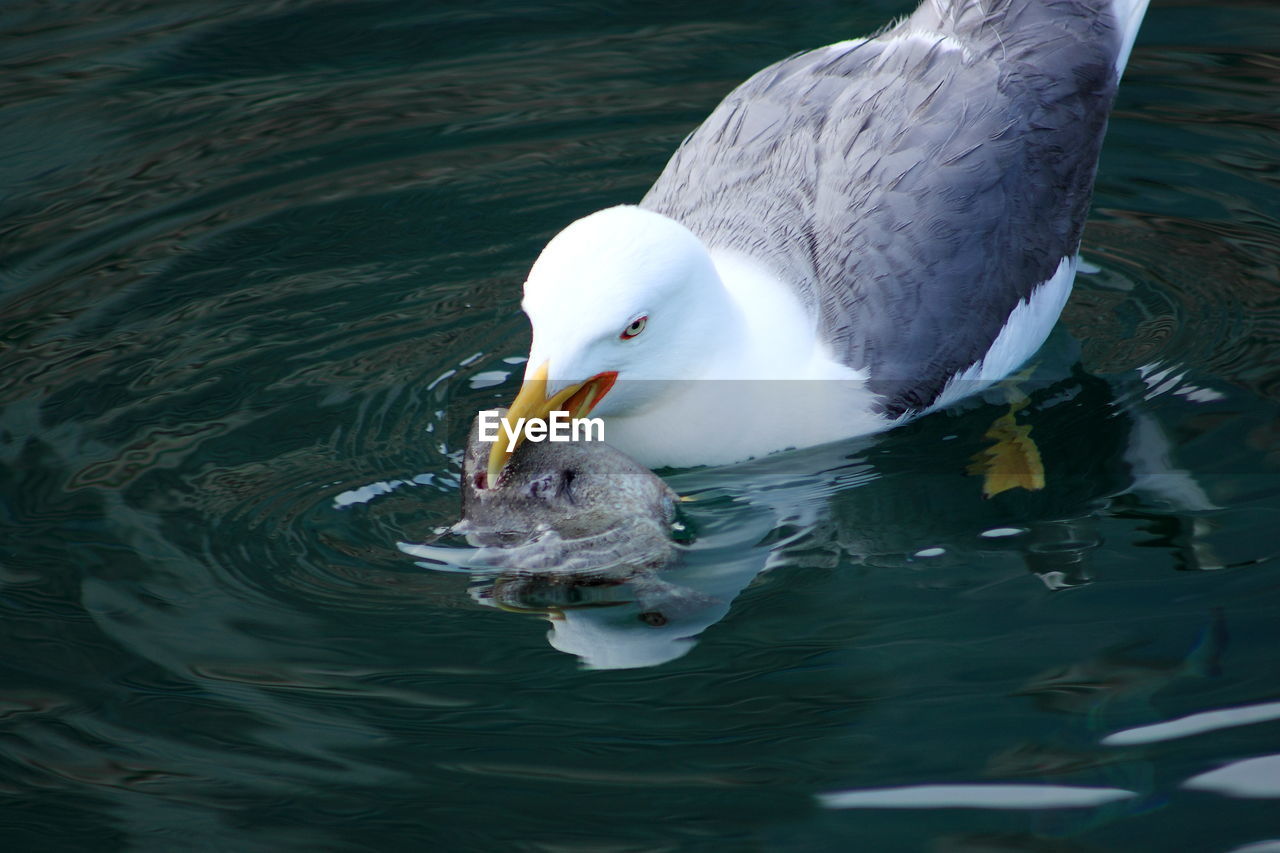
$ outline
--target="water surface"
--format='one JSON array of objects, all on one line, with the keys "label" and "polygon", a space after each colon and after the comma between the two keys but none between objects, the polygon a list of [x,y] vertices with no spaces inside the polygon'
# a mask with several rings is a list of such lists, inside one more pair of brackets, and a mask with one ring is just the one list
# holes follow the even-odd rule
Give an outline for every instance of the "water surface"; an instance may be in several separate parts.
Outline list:
[{"label": "water surface", "polygon": [[1280,837],[1280,677],[1280,412],[1280,213],[1277,170],[1280,13],[1270,2],[1153,1],[1113,117],[1083,255],[1101,271],[1080,279],[1061,325],[1023,384],[1017,423],[1030,428],[1045,461],[1046,489],[986,497],[972,467],[1009,402],[997,396],[877,438],[714,471],[668,472],[689,503],[686,557],[658,589],[526,586],[405,554],[396,543],[429,541],[456,516],[458,459],[472,412],[513,396],[529,341],[518,288],[541,244],[567,222],[602,206],[638,200],[679,141],[738,80],[792,51],[869,32],[909,3],[473,4],[465,9],[381,2],[17,2],[0,15],[0,664],[0,825],[11,849],[458,850],[1229,850]]}]

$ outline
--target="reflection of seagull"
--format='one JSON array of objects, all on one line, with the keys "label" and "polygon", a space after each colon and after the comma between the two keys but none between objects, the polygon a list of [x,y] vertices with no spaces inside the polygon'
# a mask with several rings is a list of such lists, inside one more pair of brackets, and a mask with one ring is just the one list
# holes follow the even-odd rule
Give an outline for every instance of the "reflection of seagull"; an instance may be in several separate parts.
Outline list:
[{"label": "reflection of seagull", "polygon": [[[528,276],[524,304],[534,330],[525,381],[510,417],[539,417],[554,409],[605,416],[608,441],[650,466],[715,463],[877,431],[975,392],[1010,373],[1040,347],[1070,292],[1107,116],[1147,0],[927,0],[914,14],[873,38],[842,42],[795,56],[762,70],[732,92],[681,146],[640,205],[610,208],[573,223],[547,245]],[[505,462],[505,444],[497,443],[490,462],[491,475]],[[823,380],[779,384],[714,381],[748,380]]]},{"label": "reflection of seagull", "polygon": [[1222,611],[1215,609],[1190,652],[1181,660],[1153,660],[1136,658],[1127,653],[1142,644],[1137,642],[1106,650],[1096,658],[1055,668],[1037,676],[1014,695],[1033,696],[1043,709],[1068,713],[1090,713],[1116,698],[1131,696],[1150,696],[1179,678],[1190,675],[1207,676],[1218,674],[1228,639],[1226,623]]}]

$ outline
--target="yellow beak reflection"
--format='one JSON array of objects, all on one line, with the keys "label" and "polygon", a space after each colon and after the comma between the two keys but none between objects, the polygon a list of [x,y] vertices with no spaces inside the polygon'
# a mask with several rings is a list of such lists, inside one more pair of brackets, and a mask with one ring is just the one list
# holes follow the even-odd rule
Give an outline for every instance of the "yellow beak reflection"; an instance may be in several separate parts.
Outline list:
[{"label": "yellow beak reflection", "polygon": [[[515,432],[522,419],[527,423],[534,418],[546,420],[553,411],[566,411],[571,419],[585,417],[607,393],[617,378],[617,372],[600,373],[581,383],[568,386],[550,397],[546,393],[549,362],[545,362],[526,378],[507,414],[502,419],[503,425],[491,448],[488,463],[488,484],[495,485],[504,466],[514,451],[524,439],[524,431]],[[514,432],[516,437],[509,451],[507,436]]]}]

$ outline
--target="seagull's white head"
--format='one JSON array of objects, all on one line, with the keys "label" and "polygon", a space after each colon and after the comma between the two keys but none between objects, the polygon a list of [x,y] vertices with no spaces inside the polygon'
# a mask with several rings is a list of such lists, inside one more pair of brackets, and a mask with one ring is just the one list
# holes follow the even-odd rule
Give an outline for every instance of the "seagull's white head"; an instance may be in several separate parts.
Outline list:
[{"label": "seagull's white head", "polygon": [[597,414],[607,416],[636,410],[661,392],[665,382],[693,378],[715,339],[714,314],[707,316],[707,301],[723,295],[723,287],[704,244],[679,222],[631,205],[608,208],[572,223],[549,242],[533,266],[524,287],[523,307],[532,324],[533,338],[526,378],[546,364],[550,394],[603,373],[616,373],[619,381],[596,405]]},{"label": "seagull's white head", "polygon": [[[672,390],[673,383],[697,378],[718,355],[724,340],[723,325],[733,308],[705,245],[682,225],[665,216],[633,206],[618,206],[594,213],[569,225],[548,243],[533,266],[524,287],[523,307],[532,324],[533,339],[524,384],[506,417],[514,422],[517,417],[546,417],[550,411],[568,411],[573,418],[593,413],[605,417],[637,412]],[[489,473],[493,482],[508,457],[504,442],[495,442]]]}]

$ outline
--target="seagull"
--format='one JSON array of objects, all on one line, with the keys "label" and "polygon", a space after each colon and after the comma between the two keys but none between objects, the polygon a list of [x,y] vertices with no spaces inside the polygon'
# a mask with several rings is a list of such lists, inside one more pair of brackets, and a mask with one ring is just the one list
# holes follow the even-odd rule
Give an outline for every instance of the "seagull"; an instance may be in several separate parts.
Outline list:
[{"label": "seagull", "polygon": [[1107,119],[1148,0],[926,0],[915,12],[874,35],[809,50],[766,67],[733,90],[682,143],[640,204],[607,208],[569,224],[546,245],[526,277],[522,306],[533,328],[524,381],[506,417],[517,438],[493,443],[487,470],[492,483],[523,436],[518,425],[557,412],[602,419],[606,441],[649,467],[727,464],[774,452],[878,433],[982,391],[1021,367],[1046,340],[1070,294]]}]

